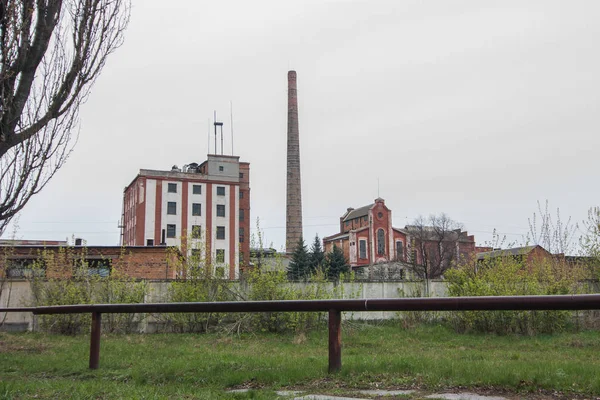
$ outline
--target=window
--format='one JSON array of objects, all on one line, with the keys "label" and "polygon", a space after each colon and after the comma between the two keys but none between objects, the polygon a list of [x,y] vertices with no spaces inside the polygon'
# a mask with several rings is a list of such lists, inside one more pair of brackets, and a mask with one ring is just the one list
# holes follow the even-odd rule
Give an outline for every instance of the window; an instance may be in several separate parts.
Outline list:
[{"label": "window", "polygon": [[198,195],[202,194],[202,187],[203,186],[194,184],[192,188],[193,188],[193,194]]},{"label": "window", "polygon": [[242,179],[243,179],[244,175],[241,171],[239,174],[239,178]]},{"label": "window", "polygon": [[225,187],[223,186],[217,186],[217,196],[225,196]]},{"label": "window", "polygon": [[223,166],[219,166],[219,171],[222,172],[224,171],[224,167]]},{"label": "window", "polygon": [[111,270],[111,259],[86,259],[85,262],[87,268],[85,272],[87,276],[92,276],[109,277]]},{"label": "window", "polygon": [[149,246],[154,246],[154,239],[147,239],[146,241],[146,245]]},{"label": "window", "polygon": [[201,204],[199,203],[192,203],[192,215],[195,216],[201,216]]},{"label": "window", "polygon": [[397,241],[396,244],[396,258],[400,260],[404,258],[404,249],[403,242],[401,241]]},{"label": "window", "polygon": [[7,278],[18,279],[36,277],[46,277],[46,268],[44,262],[37,259],[13,259],[8,261],[8,267],[6,270],[6,274]]},{"label": "window", "polygon": [[239,199],[243,199],[244,197],[244,191],[240,190],[239,193]]},{"label": "window", "polygon": [[224,263],[225,261],[225,250],[223,249],[217,249],[216,252],[216,262],[219,263]]},{"label": "window", "polygon": [[191,237],[194,239],[200,239],[201,237],[202,232],[201,231],[201,226],[199,225],[192,225]]},{"label": "window", "polygon": [[245,238],[244,237],[245,235],[244,228],[239,228],[239,242],[242,243],[243,243]]},{"label": "window", "polygon": [[177,193],[177,184],[175,183],[168,183],[168,193]]},{"label": "window", "polygon": [[193,266],[198,266],[201,264],[202,258],[202,249],[191,249],[191,256],[189,260],[187,261]]},{"label": "window", "polygon": [[385,253],[385,234],[383,229],[379,229],[377,232],[377,249],[378,255],[384,255]]},{"label": "window", "polygon": [[174,224],[167,224],[167,232],[166,234],[167,238],[175,238],[176,236],[176,225]]},{"label": "window", "polygon": [[245,210],[244,209],[240,209],[239,212],[239,221],[244,221],[245,215],[244,215]]},{"label": "window", "polygon": [[361,259],[365,259],[367,258],[366,253],[366,240],[359,240],[359,258]]},{"label": "window", "polygon": [[218,218],[219,217],[225,217],[225,205],[217,205],[217,209],[216,209]]},{"label": "window", "polygon": [[225,227],[223,226],[217,226],[216,237],[216,239],[224,240],[225,238]]},{"label": "window", "polygon": [[170,215],[176,215],[177,203],[175,202],[168,202],[167,205],[167,214]]}]

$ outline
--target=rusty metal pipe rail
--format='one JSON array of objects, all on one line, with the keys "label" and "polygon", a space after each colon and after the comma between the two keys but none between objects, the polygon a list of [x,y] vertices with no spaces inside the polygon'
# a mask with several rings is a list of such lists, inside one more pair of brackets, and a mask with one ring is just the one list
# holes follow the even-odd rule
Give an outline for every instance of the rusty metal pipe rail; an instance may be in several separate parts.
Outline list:
[{"label": "rusty metal pipe rail", "polygon": [[233,313],[244,312],[329,312],[329,372],[339,371],[341,367],[341,312],[392,311],[474,311],[515,310],[587,310],[600,309],[600,294],[595,294],[583,295],[533,296],[501,296],[479,297],[377,299],[260,301],[233,302],[169,303],[131,304],[102,304],[4,308],[0,308],[0,312],[31,312],[36,315],[59,314],[92,313],[89,369],[97,369],[99,365],[101,327],[101,314],[106,313],[150,313],[217,312]]}]

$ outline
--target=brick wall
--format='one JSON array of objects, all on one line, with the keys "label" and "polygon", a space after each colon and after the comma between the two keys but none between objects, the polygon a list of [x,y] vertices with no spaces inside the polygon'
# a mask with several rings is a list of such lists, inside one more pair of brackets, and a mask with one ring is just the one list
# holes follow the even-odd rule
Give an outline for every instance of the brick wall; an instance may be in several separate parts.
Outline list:
[{"label": "brick wall", "polygon": [[74,266],[82,259],[87,261],[89,265],[94,262],[104,262],[109,260],[112,271],[118,271],[132,278],[157,280],[162,279],[174,279],[176,275],[176,261],[179,254],[177,249],[158,246],[152,247],[124,247],[112,246],[90,247],[64,247],[52,246],[48,247],[36,246],[14,246],[12,247],[0,247],[0,271],[4,272],[11,266],[16,264],[25,265],[31,265],[32,260],[37,260],[39,264],[44,266],[46,278],[65,278],[73,276]]}]

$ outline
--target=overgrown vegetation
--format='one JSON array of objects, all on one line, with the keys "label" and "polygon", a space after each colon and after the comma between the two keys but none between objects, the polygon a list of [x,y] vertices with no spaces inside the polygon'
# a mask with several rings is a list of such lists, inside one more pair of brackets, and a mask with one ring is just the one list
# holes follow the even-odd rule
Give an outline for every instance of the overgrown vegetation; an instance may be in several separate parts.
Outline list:
[{"label": "overgrown vegetation", "polygon": [[[481,260],[446,272],[449,296],[506,296],[529,295],[558,295],[582,293],[585,289],[581,284],[585,272],[579,265],[570,265],[563,261],[552,259],[535,259],[524,262],[522,258],[507,256],[493,259]],[[512,333],[525,334],[551,333],[564,331],[573,321],[571,311],[473,311],[454,313],[451,321],[458,332],[468,331],[489,332],[504,334]]]},{"label": "overgrown vegetation", "polygon": [[[319,329],[303,334],[263,334],[259,332],[237,336],[226,336],[219,334],[191,335],[107,335],[102,337],[100,369],[93,371],[87,369],[89,344],[86,338],[36,334],[0,334],[0,395],[5,398],[78,399],[139,398],[276,399],[275,390],[303,390],[307,394],[327,394],[350,397],[350,389],[414,389],[421,391],[407,398],[420,399],[430,393],[456,389],[515,398],[528,398],[553,394],[561,398],[593,398],[600,395],[600,366],[597,355],[600,344],[600,333],[590,332],[535,336],[457,334],[442,326],[422,326],[412,330],[401,329],[398,324],[366,325],[354,323],[343,327],[342,372],[327,376],[327,329]],[[225,390],[250,387],[251,393],[229,393]],[[513,396],[505,390],[518,393]]]},{"label": "overgrown vegetation", "polygon": [[[123,250],[120,255],[118,261],[114,263],[109,274],[102,276],[98,269],[90,266],[85,247],[78,248],[76,252],[73,247],[62,247],[57,251],[41,250],[34,265],[30,276],[33,299],[33,306],[68,305],[68,304],[139,303],[143,302],[148,290],[147,281],[137,281],[121,272],[119,268],[126,268],[129,255]],[[37,317],[37,325],[42,331],[65,334],[78,334],[89,330],[90,314],[56,314]],[[103,326],[103,332],[126,333],[136,331],[143,316],[134,314],[107,314],[104,319]]]},{"label": "overgrown vegetation", "polygon": [[[290,270],[284,267],[283,260],[280,255],[271,260],[271,268],[267,268],[264,263],[259,267],[248,268],[240,282],[233,282],[215,275],[216,266],[206,262],[205,248],[197,243],[186,257],[180,256],[176,267],[181,278],[170,283],[167,292],[167,301],[172,302],[244,301],[281,300],[308,300],[356,297],[356,293],[345,293],[343,285],[335,285],[328,281],[330,277],[320,268],[312,270],[311,265],[320,265],[315,261],[323,257],[319,253],[319,248],[309,254],[303,241],[301,241],[304,254],[302,258],[302,283],[289,282]],[[158,323],[159,330],[167,332],[199,332],[222,331],[231,333],[254,332],[305,332],[315,328],[326,321],[325,313],[264,312],[266,313],[234,313],[230,314],[198,313],[182,313],[158,314],[154,316]],[[262,250],[262,240],[260,236],[255,240]],[[352,280],[350,274],[341,276]]]}]

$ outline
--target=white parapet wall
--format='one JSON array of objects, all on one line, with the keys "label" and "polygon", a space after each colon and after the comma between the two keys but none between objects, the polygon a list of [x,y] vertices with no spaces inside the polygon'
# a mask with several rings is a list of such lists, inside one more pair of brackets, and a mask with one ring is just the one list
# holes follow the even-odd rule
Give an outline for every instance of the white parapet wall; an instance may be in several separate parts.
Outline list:
[{"label": "white parapet wall", "polygon": [[[338,293],[337,298],[343,299],[362,298],[367,299],[386,298],[423,297],[428,289],[430,297],[444,297],[447,293],[446,282],[433,280],[427,284],[423,281],[380,281],[372,282],[366,281],[337,283],[335,293]],[[0,282],[2,289],[0,296],[0,307],[21,307],[33,305],[30,281],[22,280]],[[0,330],[7,331],[20,331],[33,330],[33,317],[31,313],[26,312],[4,313],[0,312]],[[167,300],[170,281],[150,281],[145,303],[159,303]],[[369,320],[389,319],[397,317],[397,312],[348,312],[343,314],[344,319]],[[152,318],[146,318],[140,328],[141,332],[152,332]],[[235,281],[230,283],[236,291],[243,292],[245,286]],[[296,282],[287,284],[298,287],[304,287],[307,283]],[[334,283],[327,283],[327,289],[333,289]]]}]

